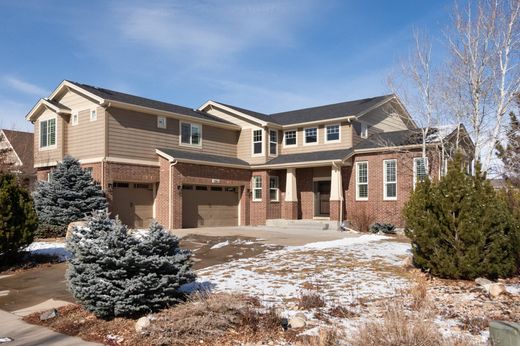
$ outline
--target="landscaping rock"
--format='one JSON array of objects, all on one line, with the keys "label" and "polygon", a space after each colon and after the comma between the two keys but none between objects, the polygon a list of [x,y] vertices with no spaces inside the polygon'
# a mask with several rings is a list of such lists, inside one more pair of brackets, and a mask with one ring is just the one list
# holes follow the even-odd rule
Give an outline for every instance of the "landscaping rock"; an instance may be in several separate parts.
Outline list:
[{"label": "landscaping rock", "polygon": [[493,282],[485,278],[477,278],[476,280],[475,278],[475,283],[480,286],[482,286],[484,287],[493,283]]},{"label": "landscaping rock", "polygon": [[488,290],[489,295],[493,297],[497,297],[507,292],[505,285],[501,283],[492,283],[494,284],[490,284],[487,290]]},{"label": "landscaping rock", "polygon": [[295,314],[294,317],[299,318],[305,321],[309,320],[308,319],[307,316],[303,313],[301,312],[299,312]]},{"label": "landscaping rock", "polygon": [[86,221],[74,221],[76,222],[72,222],[67,226],[66,239],[70,239],[71,235],[72,235],[72,231],[74,227],[86,227],[87,223]]},{"label": "landscaping rock", "polygon": [[145,328],[146,330],[150,325],[151,321],[149,317],[147,316],[145,316],[138,319],[135,324],[135,329],[137,333],[141,333],[145,332]]},{"label": "landscaping rock", "polygon": [[41,321],[45,321],[56,317],[58,316],[58,311],[55,309],[51,309],[44,312],[40,315],[40,319]]},{"label": "landscaping rock", "polygon": [[306,326],[306,318],[304,319],[298,316],[294,316],[289,320],[289,324],[290,328],[302,328]]}]

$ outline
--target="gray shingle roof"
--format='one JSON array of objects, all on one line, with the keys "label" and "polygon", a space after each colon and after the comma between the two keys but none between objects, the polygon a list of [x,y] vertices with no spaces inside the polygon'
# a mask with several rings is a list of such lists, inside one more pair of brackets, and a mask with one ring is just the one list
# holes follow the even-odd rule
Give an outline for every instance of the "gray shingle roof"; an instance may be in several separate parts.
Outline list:
[{"label": "gray shingle roof", "polygon": [[257,112],[227,104],[216,101],[214,101],[220,104],[238,111],[256,118],[267,122],[273,122],[273,120],[269,115]]},{"label": "gray shingle roof", "polygon": [[274,122],[285,125],[304,122],[324,120],[353,115],[354,115],[373,106],[394,95],[384,95],[375,97],[339,103],[315,107],[290,111],[271,114],[270,117]]},{"label": "gray shingle roof", "polygon": [[249,168],[249,163],[234,157],[230,157],[218,155],[208,154],[199,152],[185,151],[176,149],[158,148],[158,150],[176,159],[181,159],[200,161],[211,163],[215,163],[235,165],[246,166],[243,168]]},{"label": "gray shingle roof", "polygon": [[164,111],[190,116],[201,119],[215,121],[229,124],[229,122],[209,114],[186,107],[160,101],[124,93],[108,89],[93,86],[68,80],[71,83],[95,95],[104,99],[151,108]]},{"label": "gray shingle roof", "polygon": [[345,158],[353,152],[352,147],[347,149],[343,149],[326,151],[317,151],[305,153],[301,153],[281,155],[267,162],[266,164],[270,165],[303,162],[340,160]]}]

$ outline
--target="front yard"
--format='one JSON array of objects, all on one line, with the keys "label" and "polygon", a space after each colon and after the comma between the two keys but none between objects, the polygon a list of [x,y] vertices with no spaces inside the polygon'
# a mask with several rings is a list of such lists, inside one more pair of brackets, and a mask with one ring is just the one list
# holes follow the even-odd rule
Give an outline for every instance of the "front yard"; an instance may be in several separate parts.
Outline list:
[{"label": "front yard", "polygon": [[[441,280],[428,277],[415,269],[404,267],[403,260],[409,255],[410,244],[404,238],[375,235],[359,235],[333,241],[311,243],[301,246],[270,246],[257,239],[240,237],[187,237],[183,239],[184,246],[190,247],[194,251],[198,278],[196,283],[183,287],[187,291],[210,289],[214,293],[242,294],[258,301],[257,308],[264,312],[274,310],[291,324],[299,323],[297,327],[284,332],[274,328],[271,335],[264,336],[276,345],[319,336],[321,330],[334,330],[338,332],[336,338],[347,344],[350,337],[368,323],[382,320],[390,309],[398,309],[409,316],[418,316],[429,321],[446,337],[462,338],[468,344],[485,344],[488,336],[487,327],[488,320],[494,319],[520,321],[520,282],[517,277],[504,282],[509,293],[492,298],[472,281]],[[87,339],[114,345],[132,345],[138,342],[146,342],[147,334],[140,335],[135,332],[133,320],[117,319],[110,322],[99,320],[84,311],[69,307],[60,309],[62,314],[52,320],[40,322],[36,314],[27,318],[31,323],[41,323],[62,332],[77,335]],[[159,313],[151,317],[152,327],[156,318],[163,321],[169,313]],[[237,339],[235,329],[224,331],[230,340]],[[81,324],[89,321],[89,331],[82,330]],[[212,343],[201,336],[202,343]],[[394,323],[412,323],[409,321],[394,321]]]}]

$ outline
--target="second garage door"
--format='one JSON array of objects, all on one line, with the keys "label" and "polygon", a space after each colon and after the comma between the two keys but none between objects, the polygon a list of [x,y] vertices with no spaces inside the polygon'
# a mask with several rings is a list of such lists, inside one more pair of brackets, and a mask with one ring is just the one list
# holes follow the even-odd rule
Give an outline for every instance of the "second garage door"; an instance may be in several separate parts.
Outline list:
[{"label": "second garage door", "polygon": [[207,227],[232,226],[238,226],[238,187],[202,186],[184,185],[182,197],[182,228]]}]

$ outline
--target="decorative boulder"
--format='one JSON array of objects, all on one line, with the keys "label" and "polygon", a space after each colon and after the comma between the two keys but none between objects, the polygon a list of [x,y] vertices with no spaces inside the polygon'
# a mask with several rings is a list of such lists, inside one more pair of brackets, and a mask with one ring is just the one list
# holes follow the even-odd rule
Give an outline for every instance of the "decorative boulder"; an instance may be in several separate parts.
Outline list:
[{"label": "decorative boulder", "polygon": [[135,324],[135,329],[137,333],[144,333],[146,329],[150,326],[151,320],[148,316],[145,316],[138,319]]},{"label": "decorative boulder", "polygon": [[58,311],[55,309],[51,309],[44,312],[40,315],[40,319],[41,321],[45,321],[56,317],[58,316]]},{"label": "decorative boulder", "polygon": [[495,298],[507,292],[505,285],[501,283],[492,283],[487,289],[490,296]]},{"label": "decorative boulder", "polygon": [[87,221],[75,221],[68,224],[66,235],[66,239],[70,239],[70,238],[72,235],[72,231],[74,228],[75,227],[86,227],[87,225]]},{"label": "decorative boulder", "polygon": [[289,324],[290,328],[302,328],[306,326],[306,318],[302,318],[301,316],[296,316],[296,315],[291,318],[290,317]]},{"label": "decorative boulder", "polygon": [[484,287],[493,283],[493,282],[485,278],[477,278],[476,280],[475,278],[475,283],[480,286],[482,286]]}]

